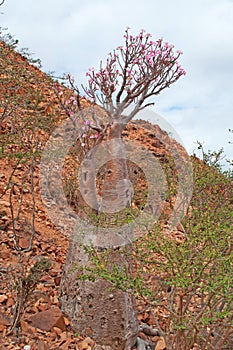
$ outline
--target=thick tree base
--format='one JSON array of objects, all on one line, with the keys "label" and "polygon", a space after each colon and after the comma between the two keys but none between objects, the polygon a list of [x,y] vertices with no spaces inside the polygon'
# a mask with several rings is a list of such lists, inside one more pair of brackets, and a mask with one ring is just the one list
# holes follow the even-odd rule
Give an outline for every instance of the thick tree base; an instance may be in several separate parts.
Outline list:
[{"label": "thick tree base", "polygon": [[71,327],[78,333],[90,337],[95,340],[98,345],[110,346],[114,350],[129,350],[137,343],[138,328],[138,324],[134,297],[129,293],[119,290],[114,289],[110,283],[102,279],[97,279],[93,282],[89,281],[85,281],[78,279],[79,267],[88,264],[88,256],[79,246],[77,242],[71,240],[61,283],[60,294],[60,301],[62,310],[69,319],[71,323]]}]

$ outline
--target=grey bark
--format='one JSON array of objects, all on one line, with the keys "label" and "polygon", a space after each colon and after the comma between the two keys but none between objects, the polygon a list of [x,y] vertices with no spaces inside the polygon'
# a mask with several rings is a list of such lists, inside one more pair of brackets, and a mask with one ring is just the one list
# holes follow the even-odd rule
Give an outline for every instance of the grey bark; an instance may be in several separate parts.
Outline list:
[{"label": "grey bark", "polygon": [[[110,346],[114,350],[129,350],[136,344],[138,331],[138,325],[135,301],[132,291],[124,291],[119,289],[115,289],[111,283],[96,276],[96,281],[82,280],[79,277],[83,267],[92,265],[89,257],[82,247],[82,240],[80,231],[76,236],[75,232],[70,241],[69,248],[61,282],[60,293],[60,301],[62,310],[70,320],[72,328],[78,333],[89,336],[96,341],[98,345]],[[105,179],[101,211],[113,213],[130,205],[132,197],[131,182],[130,184],[126,162],[123,144],[121,139],[122,125],[115,123],[110,129],[108,137],[108,150],[110,153],[110,161]],[[85,201],[94,208],[99,208],[99,204],[97,200],[95,184],[95,169],[94,154],[90,154],[90,156],[84,160],[80,177],[80,184]],[[127,255],[119,248],[114,249],[110,252],[111,262],[119,267],[123,267],[130,275],[132,271],[131,254],[130,244],[126,249]],[[102,236],[100,227],[99,226],[94,234]],[[119,227],[119,234],[123,233]],[[111,272],[111,266],[109,268]]]},{"label": "grey bark", "polygon": [[[80,271],[80,268],[90,263],[87,255],[76,240],[71,240],[61,283],[60,292],[60,299],[62,310],[70,320],[72,328],[78,333],[90,337],[96,341],[98,345],[107,345],[116,350],[129,350],[135,345],[137,337],[138,329],[135,301],[134,297],[130,293],[120,290],[116,290],[108,281],[98,278],[93,282],[88,280],[84,281],[78,279]],[[130,272],[131,268],[130,263],[126,257],[118,251],[112,253],[112,258],[119,264],[126,265]]]},{"label": "grey bark", "polygon": [[96,190],[95,175],[95,168],[94,151],[92,152],[90,151],[88,155],[85,158],[82,163],[81,170],[79,176],[79,180],[81,193],[85,201],[96,213],[98,212],[99,204],[97,200]]},{"label": "grey bark", "polygon": [[133,191],[131,183],[129,177],[125,154],[124,147],[121,136],[124,125],[120,123],[114,122],[109,131],[108,140],[108,150],[111,161],[108,162],[108,166],[106,172],[105,180],[104,184],[103,197],[101,205],[101,210],[108,213],[114,213],[119,211],[131,205],[133,195]]}]

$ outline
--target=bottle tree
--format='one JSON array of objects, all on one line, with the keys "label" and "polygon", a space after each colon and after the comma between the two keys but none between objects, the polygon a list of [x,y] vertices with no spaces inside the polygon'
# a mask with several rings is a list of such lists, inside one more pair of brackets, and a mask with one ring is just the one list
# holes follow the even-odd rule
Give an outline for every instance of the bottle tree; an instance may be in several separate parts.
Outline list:
[{"label": "bottle tree", "polygon": [[[125,127],[139,111],[154,104],[150,99],[174,83],[182,76],[186,74],[178,62],[182,51],[174,51],[174,47],[161,39],[153,41],[150,34],[143,30],[136,36],[130,35],[130,28],[127,28],[124,35],[124,45],[118,47],[109,54],[105,64],[101,62],[98,71],[91,67],[87,73],[88,83],[85,89],[87,95],[93,106],[100,105],[105,114],[105,118],[100,118],[100,109],[94,107],[90,112],[91,116],[87,117],[79,91],[71,80],[71,84],[76,92],[76,100],[71,99],[62,103],[69,116],[74,115],[70,104],[78,110],[85,126],[80,135],[80,144],[83,148],[84,156],[80,173],[80,190],[86,202],[92,209],[92,222],[95,214],[95,229],[93,233],[97,238],[95,245],[98,252],[104,254],[104,241],[108,228],[104,227],[98,219],[103,213],[111,215],[131,206],[133,194],[132,186],[129,177],[122,134]],[[85,268],[89,268],[93,262],[90,258],[88,252],[74,234],[71,239],[61,283],[60,294],[60,300],[63,311],[70,318],[73,328],[78,332],[89,336],[96,340],[97,344],[109,346],[113,349],[130,349],[136,344],[138,329],[137,316],[133,294],[128,290],[114,289],[110,282],[98,276],[93,280],[86,280],[83,276]],[[131,273],[131,246],[130,241],[124,244],[114,244],[114,238],[111,245],[106,242],[106,247],[111,247],[111,256],[112,266],[115,264]],[[96,188],[96,150],[102,143],[107,150],[108,160],[105,169],[104,180],[101,197]],[[92,149],[86,152],[87,144],[87,138],[91,136],[94,140]],[[118,237],[123,233],[119,226]],[[84,229],[77,226],[75,231]],[[111,228],[109,232],[111,237]]]}]

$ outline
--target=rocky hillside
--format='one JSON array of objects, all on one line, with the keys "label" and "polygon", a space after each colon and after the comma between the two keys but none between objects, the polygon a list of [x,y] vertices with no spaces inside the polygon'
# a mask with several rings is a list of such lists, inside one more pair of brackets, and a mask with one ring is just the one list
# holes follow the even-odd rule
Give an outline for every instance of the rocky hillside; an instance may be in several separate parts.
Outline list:
[{"label": "rocky hillside", "polygon": [[[53,131],[66,117],[65,111],[61,106],[54,91],[53,80],[6,44],[0,42],[0,178],[0,337],[0,349],[27,349],[24,345],[31,345],[31,350],[62,349],[93,349],[94,341],[74,333],[70,327],[69,320],[64,317],[59,308],[58,291],[69,241],[70,229],[62,230],[51,221],[43,204],[40,193],[39,173],[40,157],[49,138]],[[144,147],[152,152],[166,175],[171,191],[167,198],[163,211],[168,217],[175,207],[178,211],[182,200],[177,189],[180,173],[185,175],[184,164],[189,161],[184,148],[157,126],[141,120],[130,123],[124,132],[124,138]],[[69,155],[66,162],[66,170],[63,179],[68,202],[74,210],[80,194],[74,195],[73,189],[67,188],[74,173],[73,157]],[[145,178],[139,176],[132,166],[130,175],[133,183],[138,189],[134,199],[134,207],[139,210],[142,203],[140,194],[146,189]],[[153,315],[141,301],[138,305],[140,323],[154,324]],[[164,229],[175,237],[179,243],[186,239],[182,226],[177,224],[172,232],[164,215]],[[163,337],[157,335],[147,336],[141,332],[141,338],[149,338],[159,350],[165,349]],[[72,91],[61,85],[61,90],[72,97]],[[59,207],[56,215],[61,215],[64,208]],[[89,103],[83,99],[84,106]],[[177,159],[173,159],[175,154]]]}]

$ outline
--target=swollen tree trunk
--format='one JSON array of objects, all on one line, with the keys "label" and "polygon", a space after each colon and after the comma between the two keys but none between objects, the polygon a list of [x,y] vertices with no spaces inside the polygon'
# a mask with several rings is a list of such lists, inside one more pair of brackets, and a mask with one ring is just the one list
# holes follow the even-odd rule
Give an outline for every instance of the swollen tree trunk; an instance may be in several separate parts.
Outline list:
[{"label": "swollen tree trunk", "polygon": [[85,157],[82,163],[81,170],[79,176],[80,191],[86,203],[91,209],[91,210],[94,214],[98,214],[99,204],[97,198],[96,190],[95,177],[95,159],[94,150],[91,150]]},{"label": "swollen tree trunk", "polygon": [[[117,290],[107,281],[97,277],[95,281],[83,281],[79,279],[80,269],[91,264],[87,255],[76,240],[71,240],[61,283],[60,292],[60,299],[62,310],[70,320],[72,328],[78,333],[93,338],[98,345],[108,345],[115,350],[129,350],[135,345],[138,331],[135,309],[135,299],[127,292]],[[113,251],[112,258],[115,254],[115,262],[131,269],[131,267],[127,260],[117,251]]]},{"label": "swollen tree trunk", "polygon": [[130,180],[129,179],[128,170],[126,162],[126,158],[124,150],[124,146],[122,140],[122,132],[124,124],[115,122],[111,127],[109,131],[108,140],[108,151],[110,160],[107,165],[103,193],[103,197],[101,206],[101,210],[108,213],[114,213],[126,208],[130,206],[132,200],[133,192]]},{"label": "swollen tree trunk", "polygon": [[[84,280],[80,279],[80,275],[85,267],[91,267],[91,260],[77,238],[83,228],[77,224],[76,230],[71,238],[69,248],[61,282],[60,291],[60,301],[62,310],[70,320],[72,328],[78,333],[90,337],[95,340],[98,345],[107,345],[116,350],[129,350],[135,345],[138,331],[138,326],[135,301],[133,294],[119,289],[114,288],[112,284],[104,279],[97,276],[95,281]],[[130,205],[132,195],[121,136],[122,128],[122,124],[113,124],[109,132],[108,139],[108,148],[111,158],[107,165],[107,171],[104,184],[102,205],[100,206],[100,210],[112,214]],[[131,246],[127,245],[122,248],[112,248],[108,261],[111,261],[111,266],[108,266],[109,270],[115,265],[126,272],[131,276],[132,270],[131,253]],[[95,206],[96,202],[96,197],[93,193],[94,183],[93,168],[93,164],[90,157],[84,165],[83,171],[81,175],[81,180],[83,188],[89,199]],[[102,235],[102,227],[94,227],[92,234]],[[121,234],[121,228],[119,228],[117,233]],[[102,246],[101,250],[104,254],[105,249]]]}]

